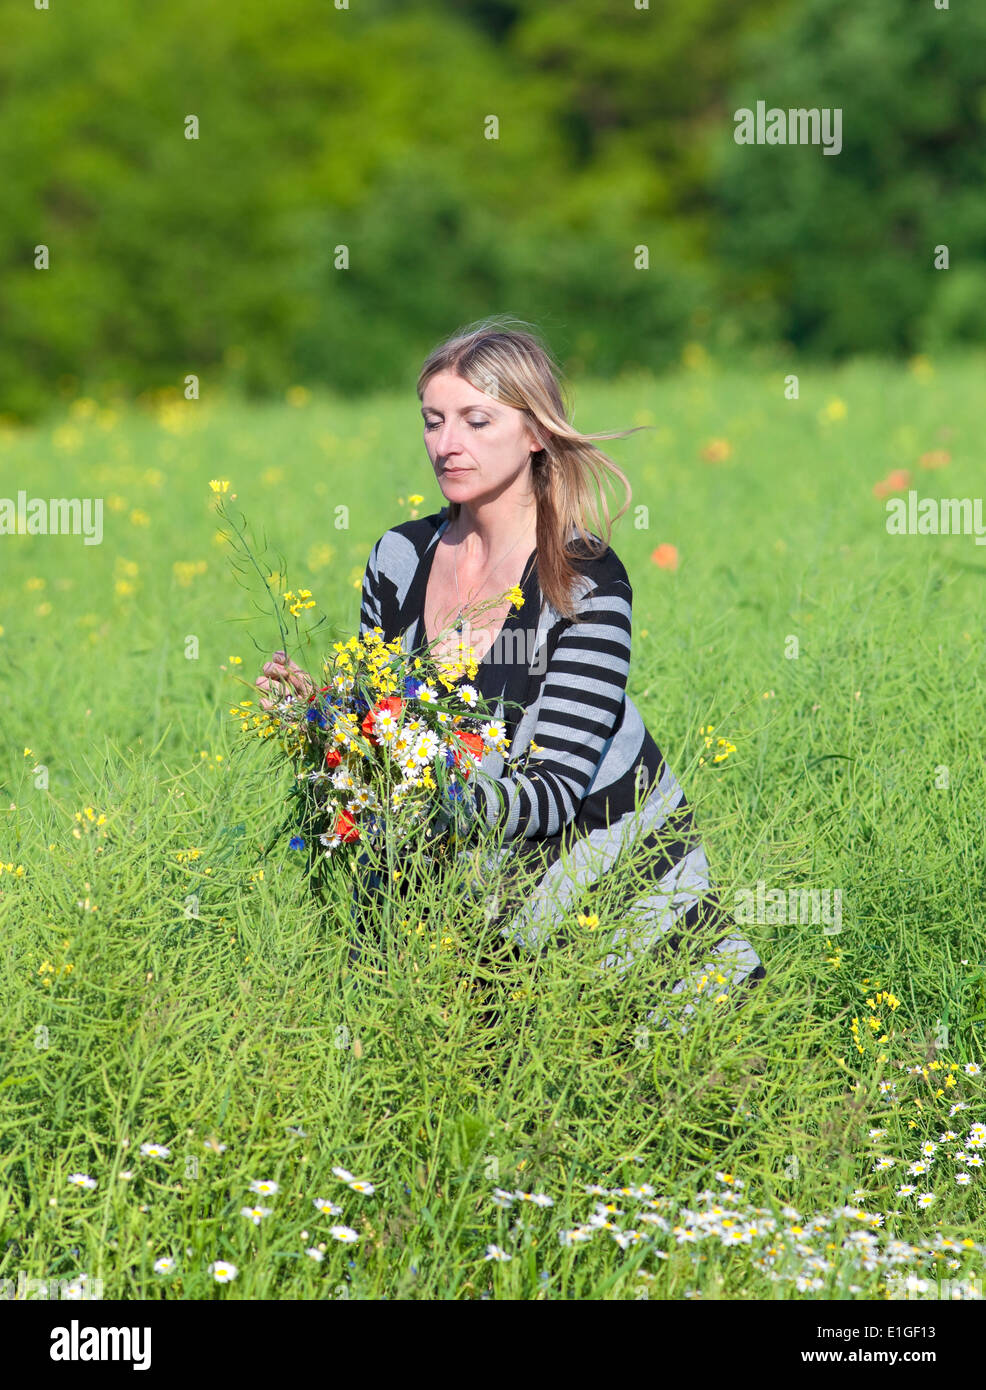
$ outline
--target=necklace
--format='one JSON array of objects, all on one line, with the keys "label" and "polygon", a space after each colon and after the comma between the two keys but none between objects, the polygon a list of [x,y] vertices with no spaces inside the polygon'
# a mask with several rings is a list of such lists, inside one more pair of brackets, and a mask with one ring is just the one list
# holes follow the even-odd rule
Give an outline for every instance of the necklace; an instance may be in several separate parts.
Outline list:
[{"label": "necklace", "polygon": [[[520,541],[522,537],[523,531],[497,564],[483,576],[480,585],[495,572]],[[454,631],[461,632],[463,625],[462,615],[464,606],[460,603],[456,620],[453,626]],[[454,553],[453,554],[453,570],[457,595],[457,601],[461,600]]]}]

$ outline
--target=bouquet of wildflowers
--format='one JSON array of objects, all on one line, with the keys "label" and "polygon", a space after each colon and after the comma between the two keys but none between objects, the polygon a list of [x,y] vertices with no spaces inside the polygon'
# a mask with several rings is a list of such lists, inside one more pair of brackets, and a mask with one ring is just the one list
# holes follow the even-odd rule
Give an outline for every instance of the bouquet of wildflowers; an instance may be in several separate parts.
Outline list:
[{"label": "bouquet of wildflowers", "polygon": [[478,712],[481,698],[472,685],[456,686],[448,666],[401,650],[400,638],[385,644],[380,629],[334,644],[334,656],[321,663],[326,683],[308,697],[286,696],[261,717],[241,708],[235,711],[244,728],[275,739],[293,763],[300,794],[293,848],[316,841],[329,857],[389,831],[393,850],[400,851],[411,836],[437,836],[436,830],[450,827],[486,751],[506,752],[504,723]]},{"label": "bouquet of wildflowers", "polygon": [[[450,854],[471,829],[470,787],[483,773],[480,764],[487,751],[506,755],[505,725],[490,715],[473,684],[479,667],[468,649],[456,659],[403,651],[400,636],[387,644],[378,629],[333,644],[333,654],[319,663],[323,683],[306,695],[287,694],[259,714],[250,700],[230,709],[245,732],[273,742],[292,764],[295,803],[290,822],[289,848],[307,852],[314,878],[327,860],[360,856],[373,863],[381,850],[391,864],[414,843],[424,843],[436,857]],[[315,604],[308,589],[281,593],[280,600],[295,620]],[[216,508],[231,527],[239,548],[264,578],[241,529],[221,499]],[[508,601],[519,608],[524,594],[516,585],[497,598],[475,606],[474,615]],[[289,645],[281,611],[274,603],[286,657]]]}]

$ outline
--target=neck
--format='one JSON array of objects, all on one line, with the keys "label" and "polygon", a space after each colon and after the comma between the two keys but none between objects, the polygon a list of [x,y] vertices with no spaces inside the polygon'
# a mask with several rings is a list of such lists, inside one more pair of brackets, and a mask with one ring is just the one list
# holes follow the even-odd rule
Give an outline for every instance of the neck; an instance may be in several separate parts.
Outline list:
[{"label": "neck", "polygon": [[527,505],[506,503],[502,498],[495,504],[461,504],[456,519],[448,524],[445,535],[449,542],[456,545],[464,563],[479,566],[496,563],[509,549],[514,559],[518,554],[523,560],[536,546],[537,505],[533,500]]}]

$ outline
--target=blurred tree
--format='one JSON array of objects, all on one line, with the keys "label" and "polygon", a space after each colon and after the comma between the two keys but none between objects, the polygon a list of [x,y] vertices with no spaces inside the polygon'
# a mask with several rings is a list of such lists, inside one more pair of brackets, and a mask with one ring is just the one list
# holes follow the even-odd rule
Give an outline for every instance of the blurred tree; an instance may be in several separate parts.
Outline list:
[{"label": "blurred tree", "polygon": [[[111,378],[135,389],[180,382],[188,371],[214,383],[230,366],[248,391],[268,392],[302,380],[353,392],[408,378],[435,337],[487,311],[506,310],[541,322],[581,372],[671,363],[691,337],[722,343],[780,335],[830,353],[981,336],[984,277],[983,90],[973,39],[986,37],[986,16],[877,0],[858,10],[846,0],[684,0],[637,9],[627,0],[569,0],[561,7],[528,0],[369,0],[345,11],[319,0],[172,1],[137,9],[121,0],[88,0],[84,8],[8,6],[0,66],[0,161],[5,172],[5,213],[0,250],[0,410],[31,415],[49,404],[61,381],[70,391]],[[843,152],[734,145],[732,111],[761,97],[776,105],[841,105],[845,111]],[[933,271],[932,249],[948,243],[952,269]],[[35,269],[35,246],[49,249],[50,270]],[[188,116],[198,119],[198,139],[185,139]],[[636,265],[637,247],[648,248],[649,269]]]},{"label": "blurred tree", "polygon": [[[933,338],[986,336],[981,308],[986,287],[986,98],[981,55],[986,47],[986,13],[981,8],[945,11],[900,0],[871,0],[863,8],[849,0],[804,0],[775,27],[741,45],[742,76],[731,88],[730,107],[825,107],[842,109],[842,151],[826,157],[819,146],[736,145],[731,117],[721,137],[715,191],[720,210],[718,232],[710,248],[727,274],[724,296],[742,312],[758,297],[772,302],[771,327],[795,343],[838,354],[883,350],[911,351]],[[934,270],[933,251],[939,243],[950,246],[950,270]]]}]

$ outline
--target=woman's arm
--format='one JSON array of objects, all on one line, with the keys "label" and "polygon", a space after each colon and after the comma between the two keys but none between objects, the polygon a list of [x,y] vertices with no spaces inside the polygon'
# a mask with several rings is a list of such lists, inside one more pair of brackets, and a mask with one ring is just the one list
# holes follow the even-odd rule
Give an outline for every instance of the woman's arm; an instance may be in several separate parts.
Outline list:
[{"label": "woman's arm", "polygon": [[606,578],[578,601],[576,618],[563,630],[545,674],[536,724],[531,737],[537,748],[524,771],[497,778],[481,777],[472,785],[471,815],[491,829],[504,825],[504,839],[554,835],[576,815],[622,712],[630,659],[632,590],[626,579]]}]

